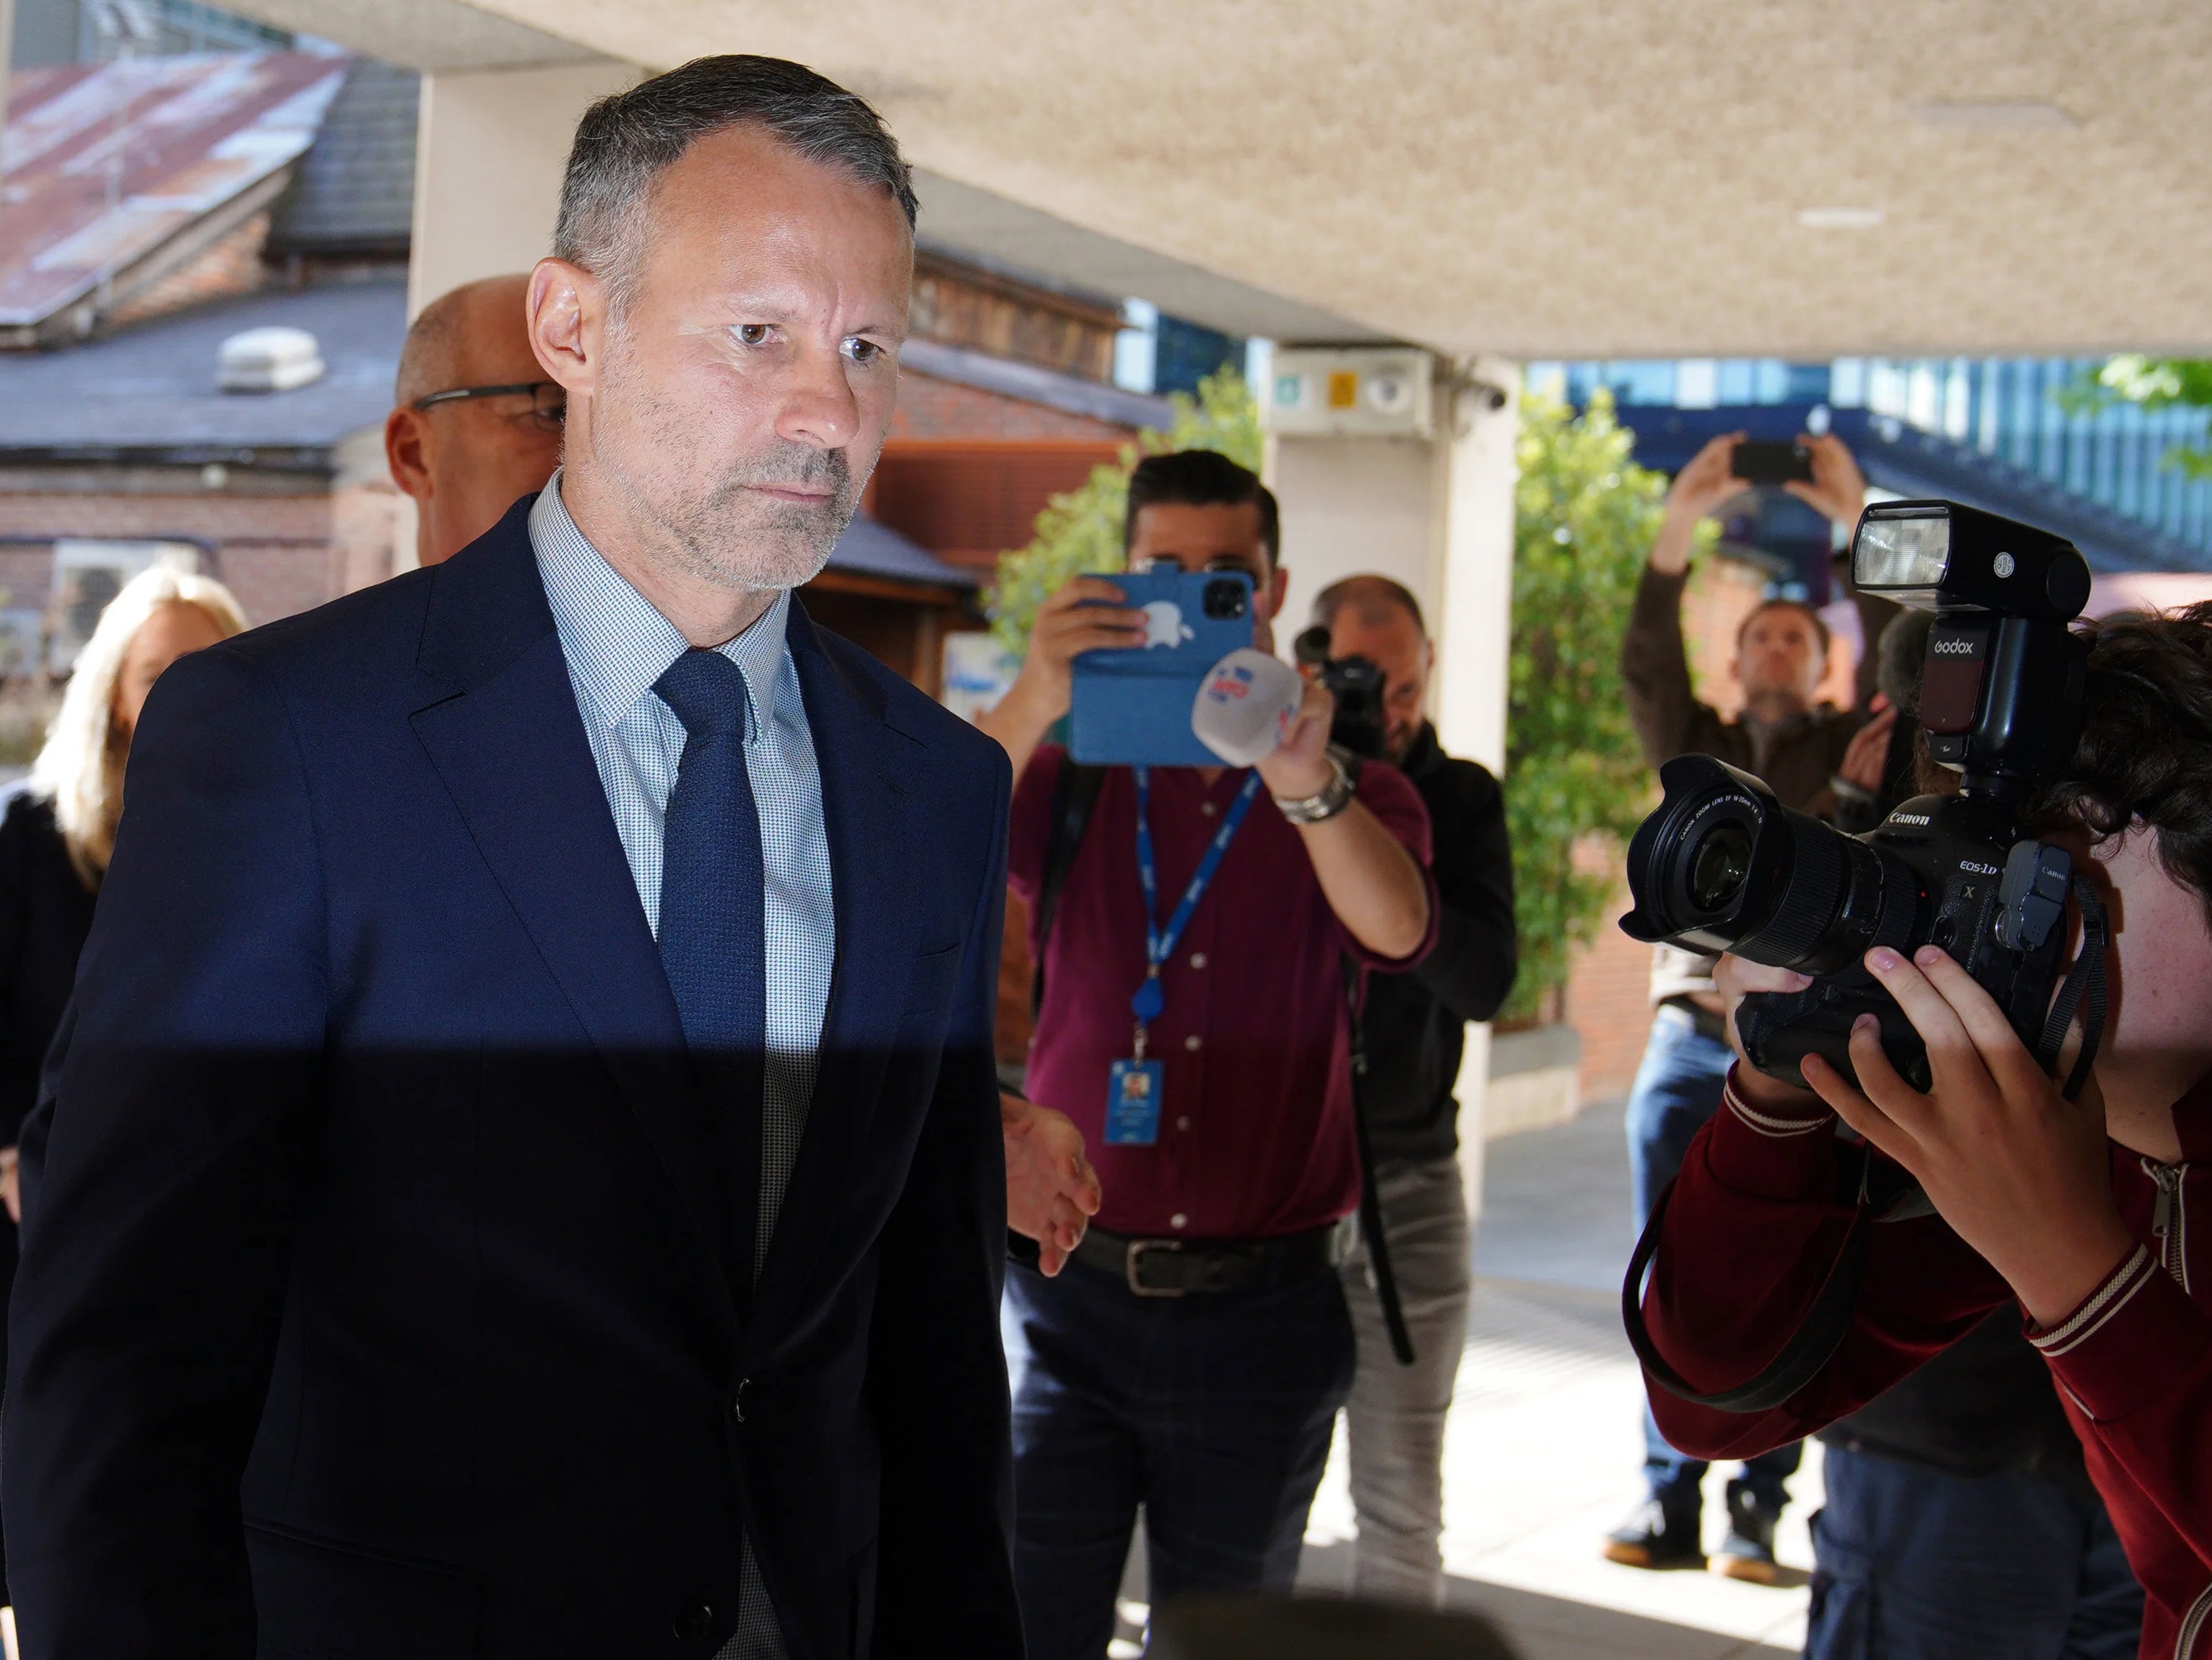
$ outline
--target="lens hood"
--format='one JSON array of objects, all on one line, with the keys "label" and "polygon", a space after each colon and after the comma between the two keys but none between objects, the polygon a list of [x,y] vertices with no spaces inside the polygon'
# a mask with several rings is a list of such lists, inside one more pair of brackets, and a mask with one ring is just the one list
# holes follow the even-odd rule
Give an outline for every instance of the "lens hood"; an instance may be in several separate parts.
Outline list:
[{"label": "lens hood", "polygon": [[1634,906],[1620,924],[1631,937],[1650,943],[1667,942],[1715,952],[1730,950],[1745,933],[1757,930],[1786,866],[1791,837],[1781,804],[1762,781],[1710,756],[1688,755],[1670,759],[1659,769],[1664,800],[1635,831],[1626,860]]}]

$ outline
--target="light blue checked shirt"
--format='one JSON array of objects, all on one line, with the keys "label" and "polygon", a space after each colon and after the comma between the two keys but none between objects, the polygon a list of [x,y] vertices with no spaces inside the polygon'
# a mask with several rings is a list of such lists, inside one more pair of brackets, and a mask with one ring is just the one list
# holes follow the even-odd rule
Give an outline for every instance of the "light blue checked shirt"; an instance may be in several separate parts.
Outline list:
[{"label": "light blue checked shirt", "polygon": [[[746,631],[717,649],[741,670],[748,701],[745,745],[747,771],[758,810],[763,860],[767,1054],[764,1057],[761,1198],[753,1268],[758,1274],[799,1151],[811,1096],[835,955],[832,876],[818,767],[795,667],[785,641],[791,594],[786,590]],[[689,645],[678,630],[609,564],[577,527],[562,502],[557,470],[532,507],[529,530],[586,735],[648,925],[658,939],[663,868],[663,823],[687,738],[680,720],[651,688]],[[716,1660],[781,1660],[786,1651],[748,1535],[743,1548],[739,1624]]]},{"label": "light blue checked shirt", "polygon": [[[717,649],[740,669],[748,695],[745,761],[759,815],[763,863],[767,1004],[762,1193],[755,1269],[763,1259],[782,1196],[795,1162],[811,1099],[836,948],[831,870],[818,768],[796,671],[785,641],[791,597],[787,590],[746,631]],[[648,925],[658,938],[665,810],[687,737],[677,715],[651,688],[688,646],[682,634],[593,549],[564,508],[557,471],[535,502],[530,533],[589,742]]]}]

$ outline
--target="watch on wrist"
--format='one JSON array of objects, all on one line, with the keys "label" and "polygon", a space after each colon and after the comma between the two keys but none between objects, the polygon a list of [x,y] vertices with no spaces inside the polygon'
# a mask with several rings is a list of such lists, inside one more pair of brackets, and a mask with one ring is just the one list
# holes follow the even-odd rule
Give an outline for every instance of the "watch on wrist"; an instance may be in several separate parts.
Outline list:
[{"label": "watch on wrist", "polygon": [[1296,826],[1323,822],[1338,815],[1350,804],[1356,789],[1355,781],[1341,758],[1332,750],[1326,756],[1333,775],[1319,792],[1304,798],[1290,799],[1276,796],[1272,798],[1285,819]]}]

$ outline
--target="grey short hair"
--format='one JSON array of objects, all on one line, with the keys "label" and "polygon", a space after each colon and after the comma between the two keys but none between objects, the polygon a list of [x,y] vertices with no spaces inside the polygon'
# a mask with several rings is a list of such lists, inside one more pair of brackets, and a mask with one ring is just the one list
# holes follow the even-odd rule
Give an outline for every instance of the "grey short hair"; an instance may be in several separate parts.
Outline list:
[{"label": "grey short hair", "polygon": [[659,176],[698,139],[738,124],[757,124],[809,161],[842,168],[859,181],[882,188],[898,204],[911,231],[919,208],[908,165],[882,119],[863,99],[801,64],[750,54],[700,58],[592,105],[578,125],[567,167],[553,246],[554,255],[591,271],[608,288],[611,309],[623,311],[635,286],[643,252],[646,210]]}]

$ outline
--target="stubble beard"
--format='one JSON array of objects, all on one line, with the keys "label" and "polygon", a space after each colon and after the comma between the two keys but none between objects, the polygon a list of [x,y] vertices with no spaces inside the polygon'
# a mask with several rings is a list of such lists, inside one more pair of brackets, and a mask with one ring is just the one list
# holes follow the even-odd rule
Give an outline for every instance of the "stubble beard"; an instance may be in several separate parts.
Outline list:
[{"label": "stubble beard", "polygon": [[[651,398],[637,380],[610,362],[591,435],[594,463],[628,500],[661,550],[684,575],[734,593],[773,592],[800,587],[820,572],[856,509],[860,489],[846,452],[782,440],[723,469],[702,490],[683,460],[696,454],[696,418],[689,410]],[[766,494],[763,487],[829,491],[817,501],[804,504]],[[665,471],[634,463],[653,457],[678,463]]]}]

